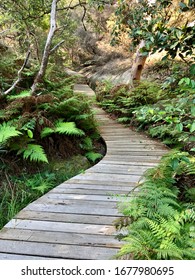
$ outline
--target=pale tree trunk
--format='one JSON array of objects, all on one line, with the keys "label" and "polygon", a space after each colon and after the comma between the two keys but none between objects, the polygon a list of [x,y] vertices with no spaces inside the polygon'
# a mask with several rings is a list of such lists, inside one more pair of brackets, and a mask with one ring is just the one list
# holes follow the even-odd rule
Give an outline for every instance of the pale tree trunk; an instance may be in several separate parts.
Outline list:
[{"label": "pale tree trunk", "polygon": [[41,63],[39,71],[37,75],[31,88],[31,92],[32,96],[36,92],[38,85],[38,83],[41,82],[45,74],[47,67],[49,59],[51,46],[52,42],[56,29],[56,20],[57,6],[57,2],[60,0],[53,0],[52,2],[50,18],[50,29],[48,34],[47,39],[45,46]]},{"label": "pale tree trunk", "polygon": [[142,54],[142,52],[140,52],[140,48],[141,49],[145,46],[145,42],[146,41],[142,40],[139,45],[134,62],[132,68],[131,75],[132,79],[132,83],[134,81],[140,81],[141,76],[142,72],[143,69],[147,58],[147,56]]}]

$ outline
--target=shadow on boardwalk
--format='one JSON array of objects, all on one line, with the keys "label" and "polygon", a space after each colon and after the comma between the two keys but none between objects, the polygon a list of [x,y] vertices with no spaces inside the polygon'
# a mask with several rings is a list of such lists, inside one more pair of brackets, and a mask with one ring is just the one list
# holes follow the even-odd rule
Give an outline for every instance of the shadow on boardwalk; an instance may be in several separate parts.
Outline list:
[{"label": "shadow on boardwalk", "polygon": [[[37,200],[30,204],[25,208],[0,231],[0,259],[31,259],[74,259],[78,260],[85,259],[100,260],[111,259],[117,252],[121,245],[120,241],[115,238],[116,232],[112,222],[120,215],[117,210],[117,204],[118,198],[112,194],[127,194],[139,181],[145,170],[156,165],[163,154],[167,151],[164,145],[152,140],[141,134],[124,127],[113,120],[100,108],[94,107],[96,118],[99,123],[100,132],[107,145],[107,154],[98,164],[89,169],[85,173],[76,176],[58,186]],[[75,85],[75,91],[82,92],[90,96],[94,96],[94,92],[86,85]]]}]

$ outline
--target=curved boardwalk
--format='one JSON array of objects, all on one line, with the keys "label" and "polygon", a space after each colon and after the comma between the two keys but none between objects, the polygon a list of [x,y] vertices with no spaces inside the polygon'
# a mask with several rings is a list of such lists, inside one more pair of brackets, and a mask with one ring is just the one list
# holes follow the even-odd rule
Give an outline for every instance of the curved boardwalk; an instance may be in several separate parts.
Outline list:
[{"label": "curved boardwalk", "polygon": [[[118,198],[113,194],[127,194],[137,183],[146,169],[156,165],[163,154],[167,151],[164,145],[149,139],[144,135],[130,130],[110,119],[106,113],[99,108],[95,108],[96,116],[100,126],[100,131],[107,144],[107,154],[98,164],[88,169],[85,173],[76,176],[58,186],[37,200],[30,204],[25,208],[0,231],[0,259],[87,259],[98,260],[111,259],[116,253],[122,244],[115,238],[116,232],[112,222],[121,215],[117,210],[117,204]],[[87,85],[75,85],[75,91],[81,91],[93,97],[94,93]]]}]

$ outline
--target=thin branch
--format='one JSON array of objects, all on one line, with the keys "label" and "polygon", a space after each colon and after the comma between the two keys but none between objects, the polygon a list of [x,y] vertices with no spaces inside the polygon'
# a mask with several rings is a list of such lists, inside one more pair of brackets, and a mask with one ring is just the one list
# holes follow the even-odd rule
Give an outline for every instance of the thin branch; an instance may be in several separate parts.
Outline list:
[{"label": "thin branch", "polygon": [[59,48],[60,44],[61,45],[66,41],[64,40],[63,40],[60,42],[50,50],[49,54],[51,55],[54,51],[55,52],[56,49]]},{"label": "thin branch", "polygon": [[10,93],[17,85],[22,79],[22,75],[21,77],[22,72],[26,66],[28,62],[31,52],[29,49],[28,52],[27,52],[25,60],[22,66],[18,72],[18,78],[13,84],[10,88],[3,93],[2,94],[2,95],[6,95]]},{"label": "thin branch", "polygon": [[84,30],[87,31],[87,29],[85,25],[84,21],[86,14],[87,11],[86,6],[81,3],[81,0],[79,0],[79,3],[80,5],[83,9],[83,15],[81,20],[83,25]]}]

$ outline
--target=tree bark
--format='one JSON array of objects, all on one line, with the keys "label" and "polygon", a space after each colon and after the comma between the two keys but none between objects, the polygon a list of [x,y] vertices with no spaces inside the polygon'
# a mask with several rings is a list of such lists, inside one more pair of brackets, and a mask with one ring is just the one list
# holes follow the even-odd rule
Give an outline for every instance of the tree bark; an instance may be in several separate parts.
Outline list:
[{"label": "tree bark", "polygon": [[145,41],[143,40],[141,41],[136,54],[136,57],[133,64],[131,73],[132,81],[132,82],[135,81],[140,81],[141,76],[147,57],[146,55],[142,55],[144,54],[140,51],[145,45]]},{"label": "tree bark", "polygon": [[41,63],[39,71],[37,75],[31,88],[31,94],[33,95],[36,93],[39,82],[41,82],[45,74],[47,67],[49,59],[51,46],[52,42],[56,29],[56,20],[57,4],[58,0],[53,0],[52,3],[51,7],[50,22],[50,29],[48,34],[47,39],[45,46]]}]

